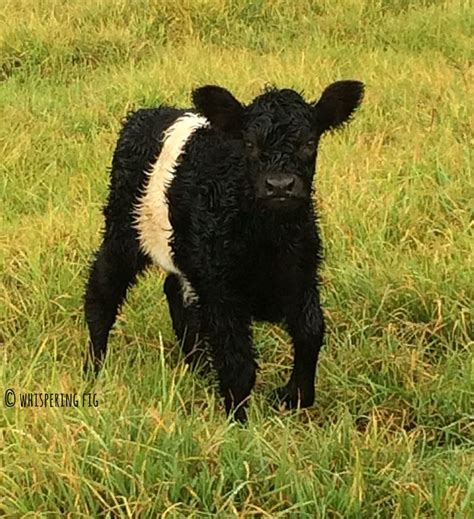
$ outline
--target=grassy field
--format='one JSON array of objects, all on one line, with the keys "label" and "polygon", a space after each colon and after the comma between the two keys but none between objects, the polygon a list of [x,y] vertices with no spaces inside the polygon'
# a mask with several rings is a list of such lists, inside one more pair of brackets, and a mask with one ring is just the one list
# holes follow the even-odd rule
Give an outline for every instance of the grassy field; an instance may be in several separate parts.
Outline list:
[{"label": "grassy field", "polygon": [[[474,298],[472,133],[474,20],[471,2],[406,0],[268,0],[139,0],[2,0],[0,7],[1,290],[0,297],[0,513],[7,516],[202,517],[387,517],[466,518],[474,516],[473,355],[473,302]],[[261,368],[246,428],[227,421],[214,386],[186,369],[172,332],[159,271],[150,272],[134,290],[111,337],[108,364],[94,388],[86,385],[80,373],[87,342],[81,295],[91,253],[98,243],[102,221],[100,212],[108,182],[107,171],[121,119],[129,109],[166,103],[187,105],[191,87],[209,82],[223,84],[247,102],[267,83],[302,89],[311,100],[330,82],[342,78],[362,79],[367,85],[365,104],[345,132],[324,139],[319,160],[317,191],[326,246],[323,295],[329,333],[320,364],[315,407],[306,411],[286,412],[269,407],[268,394],[289,375],[292,351],[286,334],[278,328],[256,323],[255,336]],[[32,393],[96,393],[99,406],[80,401],[78,407],[21,407],[21,395]],[[12,402],[9,387],[16,392],[16,406],[6,407]]]}]

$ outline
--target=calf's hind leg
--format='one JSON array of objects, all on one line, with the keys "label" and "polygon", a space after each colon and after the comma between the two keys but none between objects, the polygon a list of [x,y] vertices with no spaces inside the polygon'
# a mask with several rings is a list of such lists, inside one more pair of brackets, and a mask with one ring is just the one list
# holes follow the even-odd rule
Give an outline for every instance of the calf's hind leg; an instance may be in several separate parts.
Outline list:
[{"label": "calf's hind leg", "polygon": [[146,265],[145,258],[138,253],[132,256],[126,255],[123,247],[115,247],[105,239],[92,264],[85,292],[85,315],[90,334],[90,345],[88,355],[83,369],[87,373],[91,367],[97,375],[104,360],[106,354],[108,337],[110,330],[114,323],[119,309],[125,298],[127,289],[134,284],[138,273],[144,269]]},{"label": "calf's hind leg", "polygon": [[204,351],[202,343],[199,336],[200,332],[200,325],[199,310],[197,302],[191,302],[186,305],[183,299],[183,291],[180,279],[177,275],[171,274],[165,279],[164,289],[167,299],[174,330],[178,340],[181,344],[185,357],[186,362],[194,366],[202,359]]}]

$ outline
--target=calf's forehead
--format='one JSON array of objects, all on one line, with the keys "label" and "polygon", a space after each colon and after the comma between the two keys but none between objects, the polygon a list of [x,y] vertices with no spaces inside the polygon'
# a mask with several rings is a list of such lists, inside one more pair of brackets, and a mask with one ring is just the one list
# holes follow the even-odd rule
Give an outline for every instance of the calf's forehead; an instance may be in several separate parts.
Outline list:
[{"label": "calf's forehead", "polygon": [[246,109],[245,126],[246,130],[253,133],[260,134],[263,138],[285,134],[290,138],[297,137],[306,133],[312,129],[313,113],[311,105],[305,102],[301,95],[294,91],[289,89],[279,90],[278,89],[267,91],[256,98]]}]

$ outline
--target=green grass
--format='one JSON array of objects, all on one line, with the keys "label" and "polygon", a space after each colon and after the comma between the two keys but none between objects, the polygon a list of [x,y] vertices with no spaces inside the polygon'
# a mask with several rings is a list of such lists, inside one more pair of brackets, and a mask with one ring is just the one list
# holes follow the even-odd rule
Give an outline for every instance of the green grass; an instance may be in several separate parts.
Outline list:
[{"label": "green grass", "polygon": [[[293,1],[207,0],[117,1],[4,0],[0,5],[1,297],[0,512],[8,516],[207,517],[470,517],[474,516],[473,317],[474,288],[472,147],[474,15],[469,1],[351,0]],[[187,370],[180,358],[162,290],[163,274],[151,271],[132,293],[111,337],[108,364],[94,388],[87,387],[80,374],[87,341],[81,301],[89,257],[98,243],[102,224],[100,209],[107,191],[107,171],[121,119],[129,109],[163,103],[188,104],[191,87],[209,82],[225,85],[247,102],[268,82],[301,90],[314,99],[329,82],[344,78],[362,79],[368,86],[365,104],[345,132],[326,138],[320,153],[317,188],[326,246],[323,295],[328,324],[327,343],[320,362],[316,404],[312,409],[289,413],[270,408],[267,394],[290,374],[291,345],[281,329],[257,323],[254,334],[261,368],[246,428],[227,421],[214,385]],[[98,393],[99,408],[6,408],[2,396],[8,387],[18,392]]]}]

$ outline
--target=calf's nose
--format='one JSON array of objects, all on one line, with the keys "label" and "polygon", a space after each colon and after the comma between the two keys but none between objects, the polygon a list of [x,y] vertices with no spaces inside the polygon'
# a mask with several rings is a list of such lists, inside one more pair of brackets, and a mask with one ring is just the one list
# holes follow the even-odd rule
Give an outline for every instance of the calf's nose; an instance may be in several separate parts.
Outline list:
[{"label": "calf's nose", "polygon": [[269,196],[273,196],[277,197],[282,196],[287,196],[291,194],[295,185],[295,177],[279,176],[273,177],[268,177],[265,182],[268,197]]}]

